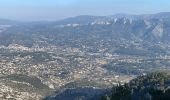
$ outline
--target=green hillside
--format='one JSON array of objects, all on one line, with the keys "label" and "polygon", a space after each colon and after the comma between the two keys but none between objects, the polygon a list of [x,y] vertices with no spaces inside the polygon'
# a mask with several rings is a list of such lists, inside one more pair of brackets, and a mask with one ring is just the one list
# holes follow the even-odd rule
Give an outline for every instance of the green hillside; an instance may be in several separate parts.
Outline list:
[{"label": "green hillside", "polygon": [[112,92],[109,94],[105,94],[107,95],[103,96],[102,100],[170,100],[170,75],[166,73],[162,72],[153,72],[155,73],[151,73],[145,76],[139,76],[138,78],[134,79],[128,83],[127,83],[123,85],[115,86],[112,88]]}]

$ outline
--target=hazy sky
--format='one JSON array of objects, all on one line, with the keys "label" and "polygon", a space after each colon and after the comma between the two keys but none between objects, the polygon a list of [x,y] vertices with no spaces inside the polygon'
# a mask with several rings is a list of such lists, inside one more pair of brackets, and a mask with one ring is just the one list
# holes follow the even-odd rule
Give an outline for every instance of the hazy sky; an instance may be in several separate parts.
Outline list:
[{"label": "hazy sky", "polygon": [[27,21],[34,20],[57,20],[72,16],[83,15],[112,15],[117,13],[121,13],[140,14],[154,13],[161,12],[169,12],[170,10],[170,0],[0,0],[0,18],[12,19],[17,20],[29,20]]}]

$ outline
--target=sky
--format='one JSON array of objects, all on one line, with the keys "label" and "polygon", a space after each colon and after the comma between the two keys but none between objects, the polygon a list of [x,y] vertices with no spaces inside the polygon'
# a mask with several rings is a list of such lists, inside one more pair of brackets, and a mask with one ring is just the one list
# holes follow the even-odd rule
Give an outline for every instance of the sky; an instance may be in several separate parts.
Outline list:
[{"label": "sky", "polygon": [[70,17],[82,15],[93,15],[100,16],[113,15],[118,13],[135,14],[149,14],[161,12],[170,12],[170,0],[0,0],[0,18],[10,19],[14,20],[25,21],[30,21],[49,20],[58,20]]}]

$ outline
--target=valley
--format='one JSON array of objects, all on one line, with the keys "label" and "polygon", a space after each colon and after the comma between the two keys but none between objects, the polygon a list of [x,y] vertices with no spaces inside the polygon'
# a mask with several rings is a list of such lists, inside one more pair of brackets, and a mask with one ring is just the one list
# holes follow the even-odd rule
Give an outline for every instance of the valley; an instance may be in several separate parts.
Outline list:
[{"label": "valley", "polygon": [[[15,24],[7,23],[0,23],[0,48],[0,99],[9,100],[7,99],[22,100],[28,100],[33,99],[40,100],[46,97],[65,90],[85,87],[101,89],[105,89],[110,88],[114,85],[126,83],[140,75],[145,75],[150,72],[159,71],[169,71],[170,67],[170,34],[169,36],[170,28],[170,13],[158,13],[160,14],[148,15],[128,16],[124,15],[102,16],[104,17],[96,16],[80,16],[59,21],[53,22],[44,22],[40,23],[36,22],[29,22],[25,23],[15,22]],[[167,16],[169,17],[162,17]]]}]

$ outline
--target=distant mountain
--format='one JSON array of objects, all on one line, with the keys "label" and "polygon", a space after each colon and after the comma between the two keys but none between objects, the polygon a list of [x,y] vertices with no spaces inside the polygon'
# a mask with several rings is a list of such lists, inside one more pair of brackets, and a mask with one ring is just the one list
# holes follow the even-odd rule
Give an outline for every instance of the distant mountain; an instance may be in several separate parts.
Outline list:
[{"label": "distant mountain", "polygon": [[[170,42],[170,27],[169,29],[170,23],[170,13],[166,12],[168,13],[163,13],[143,15],[135,15],[119,14],[111,16],[79,16],[70,18],[55,22],[42,22],[26,23],[22,23],[16,26],[11,27],[4,30],[0,33],[0,39],[1,37],[0,44],[3,45],[8,45],[12,43],[15,43],[31,47],[35,42],[37,40],[43,40],[45,44],[40,44],[45,46],[46,44],[57,45],[78,46],[79,43],[82,45],[89,46],[93,46],[102,42],[104,46],[109,48],[113,54],[113,48],[117,48],[118,45],[120,49],[122,44],[124,47],[129,48],[133,47],[136,51],[140,47],[145,54],[153,52],[149,47],[154,44],[156,48],[154,49],[161,49],[161,52],[168,52],[166,47]],[[6,22],[7,23],[13,23],[13,22],[2,20],[2,23]],[[163,45],[158,45],[162,43]],[[160,46],[165,46],[161,48]],[[76,42],[76,40],[80,42]],[[156,45],[155,43],[157,43],[157,47]]]},{"label": "distant mountain", "polygon": [[169,19],[170,17],[170,12],[160,12],[162,13],[153,14],[143,15],[143,18],[156,19]]},{"label": "distant mountain", "polygon": [[19,23],[19,22],[11,20],[5,19],[0,19],[0,25],[14,25],[18,23]]},{"label": "distant mountain", "polygon": [[87,24],[93,22],[97,20],[105,20],[110,21],[116,18],[116,19],[120,18],[133,19],[133,20],[137,19],[135,20],[140,19],[169,19],[170,17],[170,12],[160,12],[162,13],[152,14],[147,14],[139,15],[123,14],[117,14],[109,16],[94,16],[84,15],[68,18],[64,19],[56,22],[56,23],[61,24],[71,24],[75,23],[80,24]]},{"label": "distant mountain", "polygon": [[75,24],[73,23],[82,24],[88,24],[99,18],[99,19],[102,18],[106,18],[103,16],[104,17],[100,16],[92,16],[84,15],[80,15],[82,16],[78,16],[65,19],[55,22],[60,25],[61,24]]},{"label": "distant mountain", "polygon": [[99,31],[102,33],[103,33],[106,29],[107,33],[112,33],[112,37],[117,37],[128,39],[135,39],[152,42],[160,42],[169,43],[169,34],[170,28],[169,30],[170,22],[170,13],[166,12],[167,13],[150,14],[146,15],[134,15],[122,14],[118,14],[111,16],[105,16],[101,17],[95,16],[80,16],[67,19],[57,22],[55,23],[58,24],[58,22],[60,26],[65,27],[65,26],[69,27],[69,26],[74,28],[79,26],[79,29],[83,30],[84,29],[94,31],[94,32]]}]

